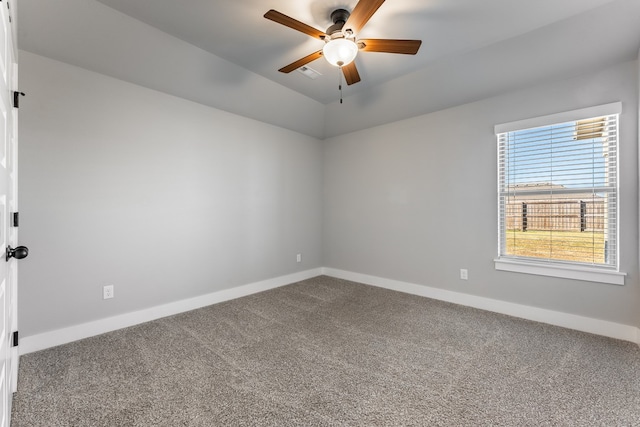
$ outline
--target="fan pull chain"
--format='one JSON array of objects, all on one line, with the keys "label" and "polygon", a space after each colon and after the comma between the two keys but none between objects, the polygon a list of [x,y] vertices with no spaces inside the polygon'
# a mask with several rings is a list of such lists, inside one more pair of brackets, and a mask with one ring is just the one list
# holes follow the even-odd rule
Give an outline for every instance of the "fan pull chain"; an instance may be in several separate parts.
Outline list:
[{"label": "fan pull chain", "polygon": [[342,83],[342,67],[339,67],[339,84],[340,100],[340,104],[344,103],[343,102]]}]

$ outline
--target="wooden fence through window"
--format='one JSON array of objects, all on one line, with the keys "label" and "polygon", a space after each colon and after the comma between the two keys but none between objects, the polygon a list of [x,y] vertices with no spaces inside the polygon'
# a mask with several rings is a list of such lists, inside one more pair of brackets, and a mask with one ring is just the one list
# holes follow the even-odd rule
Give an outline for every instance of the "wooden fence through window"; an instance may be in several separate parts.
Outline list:
[{"label": "wooden fence through window", "polygon": [[506,204],[507,229],[524,231],[531,230],[544,231],[548,230],[569,231],[603,231],[605,223],[605,199],[598,200],[580,200],[526,201],[513,201]]}]

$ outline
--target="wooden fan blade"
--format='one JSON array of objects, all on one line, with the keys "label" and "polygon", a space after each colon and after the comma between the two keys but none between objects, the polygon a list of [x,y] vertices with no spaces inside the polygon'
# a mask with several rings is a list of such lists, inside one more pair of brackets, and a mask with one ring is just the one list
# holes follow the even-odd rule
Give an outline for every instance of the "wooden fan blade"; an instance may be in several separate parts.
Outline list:
[{"label": "wooden fan blade", "polygon": [[422,42],[421,40],[404,40],[382,39],[363,39],[358,41],[358,45],[362,51],[380,52],[402,54],[406,54],[415,55],[418,51]]},{"label": "wooden fan blade", "polygon": [[293,29],[308,35],[315,38],[322,39],[327,36],[325,33],[310,26],[294,19],[280,12],[276,11],[272,9],[267,12],[264,16],[266,18],[273,21]]},{"label": "wooden fan blade", "polygon": [[283,73],[289,73],[321,57],[322,55],[322,50],[313,53],[290,64],[278,70]]},{"label": "wooden fan blade", "polygon": [[349,86],[360,81],[361,79],[356,66],[355,61],[352,62],[345,66],[341,67],[346,81]]},{"label": "wooden fan blade", "polygon": [[364,26],[378,9],[383,4],[385,0],[360,0],[355,6],[343,28],[344,31],[351,30],[353,34],[358,34]]}]

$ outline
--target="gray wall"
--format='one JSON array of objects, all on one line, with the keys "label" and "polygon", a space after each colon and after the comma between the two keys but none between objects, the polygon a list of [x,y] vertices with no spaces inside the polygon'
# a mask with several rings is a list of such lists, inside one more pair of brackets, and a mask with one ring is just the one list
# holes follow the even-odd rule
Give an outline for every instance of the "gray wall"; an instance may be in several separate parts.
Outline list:
[{"label": "gray wall", "polygon": [[[583,76],[530,88],[445,110],[332,138],[325,141],[324,162],[324,266],[435,287],[632,325],[640,325],[638,266],[638,87],[637,61],[631,61]],[[496,271],[493,261],[497,254],[496,142],[493,130],[495,124],[607,103],[622,100],[620,155],[620,260],[621,270],[628,274],[625,286],[621,286]],[[469,281],[459,280],[459,268],[469,269]]]},{"label": "gray wall", "polygon": [[[20,59],[20,88],[28,94],[20,109],[20,242],[30,247],[30,256],[20,264],[19,320],[21,333],[25,336],[321,266],[322,149],[320,140],[141,87],[22,51]],[[100,295],[104,284],[115,284],[115,299],[103,302]],[[295,253],[303,254],[303,263],[296,263]]]},{"label": "gray wall", "polygon": [[[21,87],[28,95],[21,104],[20,137],[21,243],[31,247],[31,255],[20,264],[20,330],[26,336],[321,266],[331,267],[628,324],[640,325],[638,270],[638,62],[623,63],[592,74],[514,92],[505,95],[321,141],[307,136],[218,110],[21,51]],[[496,255],[496,144],[492,129],[495,124],[615,101],[623,101],[621,124],[621,269],[628,274],[625,287],[494,271],[493,260]],[[116,299],[103,302],[100,289],[106,284],[115,284]],[[469,281],[459,281],[459,268],[469,268]],[[303,253],[303,263],[295,263],[295,253]]]}]

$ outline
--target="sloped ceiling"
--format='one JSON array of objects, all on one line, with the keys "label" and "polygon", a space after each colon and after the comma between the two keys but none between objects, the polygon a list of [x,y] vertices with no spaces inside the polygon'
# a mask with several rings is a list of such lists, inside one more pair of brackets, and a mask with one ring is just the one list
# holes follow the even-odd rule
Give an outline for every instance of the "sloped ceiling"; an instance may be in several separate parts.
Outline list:
[{"label": "sloped ceiling", "polygon": [[147,87],[320,138],[328,137],[461,104],[552,79],[559,79],[636,58],[640,44],[640,1],[636,0],[456,0],[387,0],[359,35],[363,38],[407,38],[424,40],[420,52],[415,56],[362,52],[356,60],[363,81],[344,89],[345,103],[338,104],[338,71],[321,59],[309,64],[322,75],[314,81],[299,73],[281,74],[276,69],[321,48],[323,43],[262,17],[271,7],[322,30],[330,26],[329,14],[338,7],[352,9],[358,0],[180,0],[21,0],[19,14],[19,48]]}]

